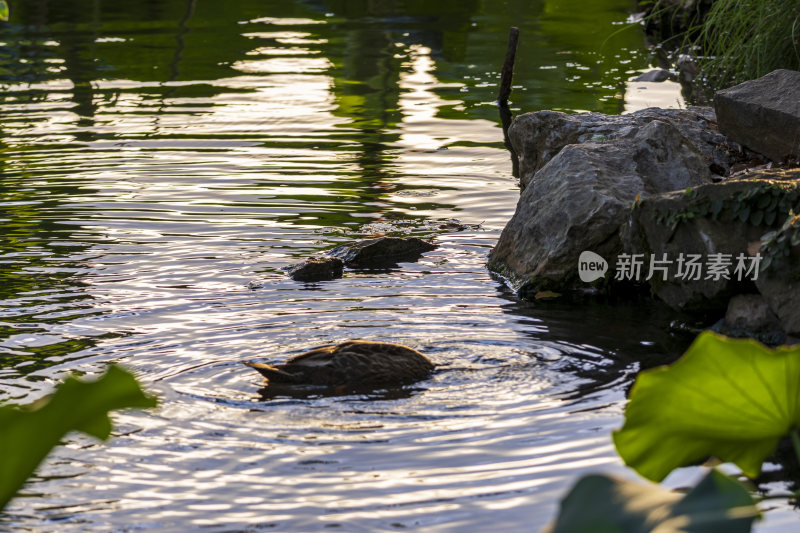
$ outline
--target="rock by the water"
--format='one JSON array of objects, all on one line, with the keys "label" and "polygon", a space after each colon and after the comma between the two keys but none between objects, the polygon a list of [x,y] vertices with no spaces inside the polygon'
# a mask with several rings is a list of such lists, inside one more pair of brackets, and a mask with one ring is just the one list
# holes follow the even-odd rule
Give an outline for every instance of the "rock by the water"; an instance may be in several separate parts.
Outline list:
[{"label": "rock by the water", "polygon": [[343,245],[333,249],[327,254],[343,261],[346,266],[353,268],[391,268],[401,262],[412,262],[418,260],[423,253],[435,249],[436,245],[424,240],[413,237],[380,237],[361,241],[351,244]]},{"label": "rock by the water", "polygon": [[344,263],[341,258],[333,257],[324,257],[316,256],[305,260],[303,262],[290,266],[286,268],[287,275],[296,281],[309,282],[324,281],[342,278]]},{"label": "rock by the water", "polygon": [[765,298],[759,294],[739,294],[730,299],[721,330],[725,335],[737,337],[759,337],[762,342],[766,341],[770,344],[776,344],[781,342],[785,336],[777,317],[771,309]]},{"label": "rock by the water", "polygon": [[651,292],[675,309],[700,312],[724,308],[729,298],[737,292],[733,281],[722,277],[706,279],[706,273],[702,272],[697,280],[692,276],[678,277],[676,260],[680,257],[699,256],[699,264],[704,264],[710,254],[723,253],[735,257],[740,253],[747,253],[749,243],[758,241],[768,228],[762,224],[751,226],[748,219],[740,220],[736,210],[736,197],[747,194],[754,186],[753,180],[744,179],[694,188],[689,194],[679,191],[643,199],[631,213],[629,223],[621,229],[625,253],[643,254],[645,258],[665,256],[673,261],[666,281],[657,275],[650,280]]},{"label": "rock by the water", "polygon": [[[703,319],[719,318],[728,310],[727,317],[716,326],[733,335],[748,335],[770,343],[783,342],[787,334],[800,337],[800,214],[800,168],[770,168],[753,149],[773,158],[769,151],[751,142],[746,146],[717,131],[714,111],[703,108],[684,110],[649,109],[617,117],[596,114],[572,115],[550,111],[525,114],[514,120],[508,136],[520,159],[520,178],[523,189],[516,211],[489,256],[489,268],[505,277],[523,296],[595,286],[615,290],[623,258],[639,257],[640,270],[631,280],[647,284],[654,295],[677,310],[701,313]],[[800,129],[783,131],[784,141],[800,149]],[[598,258],[579,273],[578,263],[584,256]],[[799,96],[784,107],[790,114],[800,107]],[[797,79],[787,91],[800,91],[800,72]],[[609,274],[608,263],[615,265]]]},{"label": "rock by the water", "polygon": [[570,114],[554,111],[540,111],[521,115],[515,118],[508,132],[509,139],[519,159],[520,167],[519,176],[521,187],[527,187],[536,173],[543,167],[567,145],[630,138],[649,123],[655,121],[663,122],[675,127],[702,159],[708,169],[718,174],[727,174],[732,163],[740,161],[739,147],[727,142],[727,138],[712,128],[716,118],[712,109],[692,107],[685,110],[650,108],[624,115],[616,116],[597,113]]},{"label": "rock by the water", "polygon": [[680,54],[675,64],[679,74],[679,81],[687,84],[691,84],[697,79],[700,69],[694,57],[688,54]]},{"label": "rock by the water", "polygon": [[[536,172],[521,195],[515,214],[504,230],[489,259],[489,268],[507,278],[515,290],[526,288],[559,290],[583,286],[578,280],[578,258],[583,251],[591,251],[610,259],[622,250],[618,231],[628,218],[633,203],[639,197],[711,183],[707,147],[699,148],[679,125],[680,121],[654,120],[654,111],[646,121],[639,117],[607,117],[608,121],[593,118],[613,140],[588,141],[564,147]],[[581,129],[579,120],[560,114],[556,121],[566,123],[566,130],[553,133],[551,139],[560,138],[559,142],[579,136]],[[539,133],[520,130],[528,122],[517,123],[516,140],[526,146],[525,136]],[[539,162],[550,154],[544,149],[531,154]],[[616,123],[620,130],[608,129]]]},{"label": "rock by the water", "polygon": [[[773,346],[785,344],[788,339],[778,319],[762,295],[748,293],[746,294],[738,294],[730,299],[724,318],[719,320],[708,329],[717,333],[734,338],[752,338],[766,345]],[[694,335],[699,334],[704,328],[698,328]]]},{"label": "rock by the water", "polygon": [[[642,200],[632,212],[629,223],[623,226],[621,233],[625,252],[659,258],[666,257],[672,261],[666,281],[659,274],[649,281],[652,292],[673,308],[692,312],[721,312],[732,295],[752,291],[754,283],[788,333],[787,326],[796,320],[795,328],[800,332],[800,311],[791,318],[793,310],[789,296],[797,284],[782,275],[776,280],[774,272],[790,268],[759,265],[758,271],[735,273],[740,258],[745,269],[752,266],[756,252],[762,257],[768,253],[761,247],[764,234],[783,223],[791,210],[800,208],[800,169],[786,170],[771,169],[755,172],[747,177],[695,188],[688,192],[681,191],[653,196]],[[686,259],[691,254],[699,256],[702,270],[699,279],[677,275],[677,260],[682,254]],[[727,276],[710,276],[707,267],[712,255],[729,263]]]},{"label": "rock by the water", "polygon": [[766,300],[773,312],[777,315],[782,327],[786,333],[795,337],[800,337],[800,282],[800,216],[794,213],[800,213],[800,168],[796,172],[797,185],[792,215],[787,218],[780,228],[762,237],[764,241],[760,250],[765,257],[765,262],[768,266],[756,282],[756,286],[759,292]]},{"label": "rock by the water", "polygon": [[[769,273],[755,281],[757,288],[771,309],[777,316],[783,330],[788,334],[796,337],[800,336],[800,307],[798,303],[800,299],[800,284],[795,280],[773,273]],[[798,265],[795,261],[795,273]]]},{"label": "rock by the water", "polygon": [[645,82],[661,82],[665,81],[669,79],[671,75],[669,71],[665,69],[655,69],[640,74],[632,81]]},{"label": "rock by the water", "polygon": [[720,131],[741,144],[776,161],[780,161],[788,156],[800,157],[800,72],[782,69],[772,72],[761,78],[743,83],[728,89],[718,91],[713,99]]}]

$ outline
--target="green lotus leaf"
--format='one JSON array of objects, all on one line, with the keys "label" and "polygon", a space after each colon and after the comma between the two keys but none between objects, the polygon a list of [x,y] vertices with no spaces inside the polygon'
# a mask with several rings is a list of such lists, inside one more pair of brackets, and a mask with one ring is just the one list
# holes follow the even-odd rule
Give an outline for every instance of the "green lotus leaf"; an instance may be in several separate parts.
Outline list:
[{"label": "green lotus leaf", "polygon": [[720,533],[746,533],[750,531],[753,521],[759,514],[753,500],[745,486],[715,470],[711,470],[701,482],[685,495],[667,490],[659,486],[599,475],[590,475],[581,479],[561,502],[561,508],[555,523],[541,533]]},{"label": "green lotus leaf", "polygon": [[48,454],[69,431],[78,430],[104,440],[109,437],[113,427],[107,413],[114,409],[154,407],[157,399],[144,394],[135,378],[127,371],[115,365],[111,365],[103,376],[92,382],[80,381],[73,377],[68,377],[51,396],[24,407],[0,406],[0,510],[4,507]]},{"label": "green lotus leaf", "polygon": [[649,480],[660,481],[674,469],[714,456],[725,462],[734,462],[747,476],[754,477],[759,474],[763,462],[775,449],[780,438],[800,426],[800,348],[782,347],[772,350],[753,340],[730,339],[710,332],[701,333],[681,359],[671,365],[642,371],[632,389],[623,427],[615,432],[613,436],[617,451],[626,463]]}]

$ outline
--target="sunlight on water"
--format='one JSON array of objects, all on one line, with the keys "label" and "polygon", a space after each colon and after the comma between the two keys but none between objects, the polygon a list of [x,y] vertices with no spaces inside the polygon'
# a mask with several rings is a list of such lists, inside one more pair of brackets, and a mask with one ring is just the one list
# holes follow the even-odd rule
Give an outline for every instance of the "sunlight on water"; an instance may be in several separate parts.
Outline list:
[{"label": "sunlight on water", "polygon": [[[517,111],[550,108],[618,113],[626,105],[616,93],[649,59],[640,33],[614,33],[631,3],[613,0],[588,4],[509,2],[500,10],[467,0],[403,14],[391,2],[356,6],[338,2],[240,2],[234,3],[98,1],[92,13],[67,0],[45,13],[38,1],[13,4],[11,24],[0,28],[1,121],[0,199],[2,299],[0,303],[0,400],[30,401],[45,393],[71,370],[96,374],[110,361],[125,363],[162,402],[157,410],[117,414],[115,436],[108,444],[72,434],[0,518],[0,528],[18,531],[291,531],[466,530],[535,531],[549,521],[563,492],[583,473],[601,471],[629,476],[613,450],[609,432],[620,424],[625,390],[637,370],[683,348],[664,333],[664,316],[655,308],[521,303],[485,269],[486,257],[520,197],[493,100],[508,26],[518,24],[523,32],[512,104]],[[261,399],[259,376],[239,363],[249,360],[275,362],[309,348],[354,337],[406,343],[428,354],[438,366],[431,378],[402,390],[338,397]],[[342,243],[384,233],[430,237],[439,248],[387,272],[349,271],[338,281],[304,284],[287,279],[283,267]]]}]

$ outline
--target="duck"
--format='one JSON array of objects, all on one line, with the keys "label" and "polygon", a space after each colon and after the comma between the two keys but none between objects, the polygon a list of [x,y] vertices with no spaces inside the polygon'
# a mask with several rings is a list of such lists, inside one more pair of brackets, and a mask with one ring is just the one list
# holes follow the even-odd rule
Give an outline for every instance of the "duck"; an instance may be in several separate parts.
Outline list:
[{"label": "duck", "polygon": [[431,360],[415,349],[399,344],[361,340],[350,340],[342,343],[322,346],[290,358],[285,364],[273,365],[254,362],[244,362],[245,365],[259,372],[265,379],[266,390],[285,390],[290,393],[293,388],[311,387],[332,390],[336,393],[343,393],[349,391],[396,387],[424,379],[432,372],[435,366]]}]

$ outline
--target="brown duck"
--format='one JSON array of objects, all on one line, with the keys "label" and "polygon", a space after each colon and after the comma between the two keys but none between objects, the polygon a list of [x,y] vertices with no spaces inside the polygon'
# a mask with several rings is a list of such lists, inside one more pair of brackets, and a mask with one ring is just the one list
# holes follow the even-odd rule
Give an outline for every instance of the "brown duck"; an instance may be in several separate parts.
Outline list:
[{"label": "brown duck", "polygon": [[244,364],[256,370],[266,378],[267,388],[286,388],[290,389],[294,386],[306,386],[327,387],[340,393],[345,391],[383,388],[397,386],[422,379],[428,376],[435,366],[426,356],[411,348],[398,344],[357,340],[352,340],[340,344],[323,346],[293,357],[285,363],[280,365],[246,362]]}]

